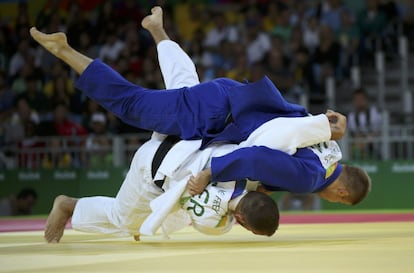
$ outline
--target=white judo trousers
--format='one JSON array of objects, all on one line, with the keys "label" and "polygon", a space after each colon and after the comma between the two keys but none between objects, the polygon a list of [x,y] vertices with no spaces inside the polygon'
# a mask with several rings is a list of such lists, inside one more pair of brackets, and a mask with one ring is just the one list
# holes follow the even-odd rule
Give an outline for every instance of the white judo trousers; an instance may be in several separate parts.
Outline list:
[{"label": "white judo trousers", "polygon": [[[151,164],[155,153],[165,136],[154,132],[151,139],[139,148],[131,163],[130,168],[116,197],[88,197],[79,199],[74,211],[72,222],[73,228],[81,231],[125,236],[136,233],[143,222],[151,212],[150,202],[163,193],[153,182],[151,174]],[[297,148],[319,143],[330,139],[330,131],[329,122],[324,114],[312,117],[298,118],[277,118],[264,124],[252,133],[250,137],[239,145],[230,144],[222,145],[213,145],[202,151],[197,150],[202,141],[181,141],[172,148],[160,166],[158,175],[182,179],[190,175],[189,170],[194,174],[209,166],[209,161],[212,156],[219,156],[230,152],[239,147],[246,147],[256,145],[264,145],[291,154],[295,152]],[[162,41],[157,47],[161,71],[167,88],[177,88],[194,85],[199,82],[194,64],[188,56],[174,41]],[[165,190],[172,186],[166,183]],[[179,173],[181,167],[186,173]],[[271,128],[274,133],[267,133]]]}]

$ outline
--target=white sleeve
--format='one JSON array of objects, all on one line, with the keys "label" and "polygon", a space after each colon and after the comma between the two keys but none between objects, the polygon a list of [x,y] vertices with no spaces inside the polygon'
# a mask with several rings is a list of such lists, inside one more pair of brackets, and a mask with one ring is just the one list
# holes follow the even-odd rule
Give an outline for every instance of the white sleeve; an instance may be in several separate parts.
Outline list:
[{"label": "white sleeve", "polygon": [[178,44],[170,40],[164,40],[157,44],[157,47],[159,64],[166,88],[171,89],[179,88],[189,86],[193,86],[199,83],[199,79],[196,70],[195,66],[191,59],[183,50]]},{"label": "white sleeve", "polygon": [[261,146],[265,146],[285,152],[289,154],[294,154],[298,148],[301,148],[327,141],[331,139],[331,133],[329,121],[325,114],[319,114],[321,115],[293,118],[276,118],[265,123],[251,133],[246,141],[240,143],[240,147]]}]

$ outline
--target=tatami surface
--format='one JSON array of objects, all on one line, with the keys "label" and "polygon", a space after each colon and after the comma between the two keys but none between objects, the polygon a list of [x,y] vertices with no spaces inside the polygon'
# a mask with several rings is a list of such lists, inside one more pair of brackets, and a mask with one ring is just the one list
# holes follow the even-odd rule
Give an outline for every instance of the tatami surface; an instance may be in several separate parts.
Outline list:
[{"label": "tatami surface", "polygon": [[389,222],[385,223],[300,224],[282,224],[276,236],[269,238],[251,235],[239,226],[235,226],[229,234],[216,237],[205,236],[198,233],[190,227],[171,236],[169,240],[160,235],[153,237],[144,237],[137,243],[131,238],[120,238],[82,233],[71,230],[66,231],[61,243],[57,244],[44,244],[41,231],[23,232],[8,232],[0,233],[0,272],[123,272],[189,272],[194,273],[213,272],[217,273],[228,272],[293,272],[319,273],[328,272],[351,272],[378,273],[385,272],[414,273],[414,222]]}]

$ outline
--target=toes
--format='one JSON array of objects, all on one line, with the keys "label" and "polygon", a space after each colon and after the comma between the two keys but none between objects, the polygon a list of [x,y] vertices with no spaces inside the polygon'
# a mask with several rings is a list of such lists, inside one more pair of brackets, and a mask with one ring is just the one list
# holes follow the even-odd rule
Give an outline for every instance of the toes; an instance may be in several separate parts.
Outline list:
[{"label": "toes", "polygon": [[161,8],[158,6],[156,6],[151,9],[151,13],[155,14],[156,13],[160,12]]},{"label": "toes", "polygon": [[155,6],[157,7],[154,7],[151,9],[151,13],[155,15],[159,15],[162,14],[162,8],[158,6]]}]

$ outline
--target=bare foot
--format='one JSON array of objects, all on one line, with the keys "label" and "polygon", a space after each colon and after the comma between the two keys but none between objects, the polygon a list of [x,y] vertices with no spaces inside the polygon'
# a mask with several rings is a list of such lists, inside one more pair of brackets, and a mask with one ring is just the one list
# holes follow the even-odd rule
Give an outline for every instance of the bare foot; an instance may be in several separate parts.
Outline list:
[{"label": "bare foot", "polygon": [[31,36],[41,45],[47,50],[53,54],[58,57],[60,57],[60,53],[65,49],[69,47],[66,36],[65,34],[61,32],[50,34],[46,34],[39,31],[34,27],[33,26],[30,30],[30,32]]},{"label": "bare foot", "polygon": [[144,28],[151,32],[163,29],[163,12],[161,7],[157,6],[151,9],[151,13],[153,14],[147,16],[142,20],[141,24],[143,27]]},{"label": "bare foot", "polygon": [[77,199],[62,195],[57,196],[54,201],[53,207],[47,219],[45,227],[44,237],[48,243],[58,243],[63,235],[64,230],[67,222],[72,215],[77,201]]}]

